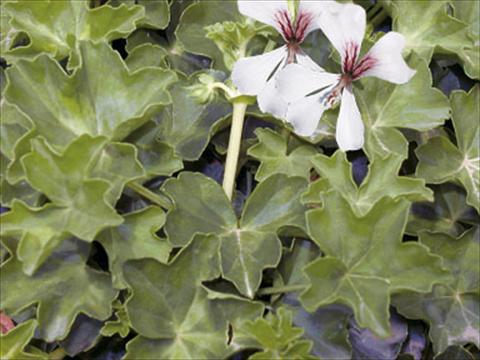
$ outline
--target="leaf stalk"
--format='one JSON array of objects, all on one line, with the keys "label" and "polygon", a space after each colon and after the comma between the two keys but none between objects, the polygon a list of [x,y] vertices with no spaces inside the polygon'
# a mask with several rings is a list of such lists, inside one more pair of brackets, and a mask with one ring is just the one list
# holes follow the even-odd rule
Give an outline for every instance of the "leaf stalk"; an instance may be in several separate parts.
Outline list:
[{"label": "leaf stalk", "polygon": [[241,97],[233,101],[233,107],[232,124],[230,134],[227,156],[224,173],[223,188],[229,200],[232,200],[236,175],[241,144],[244,120],[248,102]]},{"label": "leaf stalk", "polygon": [[167,210],[171,210],[173,206],[172,202],[166,196],[161,194],[157,194],[151,191],[145,187],[135,182],[129,182],[126,186],[144,198],[161,207]]},{"label": "leaf stalk", "polygon": [[275,287],[264,288],[260,289],[257,291],[257,295],[263,296],[264,295],[270,295],[287,293],[292,292],[297,292],[305,290],[307,286],[302,284],[299,284],[295,285],[290,285]]}]

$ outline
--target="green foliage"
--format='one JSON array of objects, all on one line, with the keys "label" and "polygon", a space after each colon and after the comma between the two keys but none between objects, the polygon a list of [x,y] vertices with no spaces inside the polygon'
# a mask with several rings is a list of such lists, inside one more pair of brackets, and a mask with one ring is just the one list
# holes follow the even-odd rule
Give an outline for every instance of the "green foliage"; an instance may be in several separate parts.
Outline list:
[{"label": "green foliage", "polygon": [[[304,200],[311,203],[319,202],[323,193],[330,189],[334,189],[340,193],[349,203],[357,215],[364,215],[382,198],[387,196],[393,199],[400,198],[405,198],[411,201],[432,201],[432,192],[425,187],[425,183],[419,179],[397,176],[403,160],[401,156],[394,154],[390,155],[384,159],[378,158],[374,159],[369,168],[368,175],[359,187],[355,183],[352,177],[351,164],[347,161],[345,153],[337,151],[333,156],[329,157],[322,155],[317,155],[312,161],[314,167],[322,178],[311,184],[309,190],[304,196]],[[385,184],[389,184],[389,188],[385,189]]]},{"label": "green foliage", "polygon": [[3,6],[6,16],[10,17],[9,25],[13,29],[27,33],[30,40],[28,45],[12,49],[6,48],[6,53],[2,54],[8,60],[15,60],[21,58],[32,58],[41,53],[47,53],[58,59],[62,59],[72,55],[75,63],[69,65],[78,65],[78,55],[71,53],[77,51],[78,42],[83,40],[102,41],[109,41],[125,36],[134,31],[136,22],[144,16],[144,10],[139,6],[128,7],[124,6],[116,8],[107,5],[94,9],[88,9],[88,0],[70,0],[59,2],[52,0],[32,2],[28,1],[8,2]]},{"label": "green foliage", "polygon": [[117,291],[113,289],[109,275],[86,266],[86,258],[89,250],[85,243],[75,240],[67,240],[50,257],[47,262],[32,275],[23,274],[22,264],[17,258],[12,258],[1,265],[2,279],[0,286],[0,301],[4,310],[8,313],[15,313],[33,305],[37,304],[38,330],[39,336],[49,342],[65,338],[77,315],[83,313],[93,318],[105,320],[111,315],[111,303],[117,295]]},{"label": "green foliage", "polygon": [[2,345],[0,348],[0,358],[5,359],[23,359],[27,360],[40,359],[48,359],[48,355],[43,353],[36,349],[34,353],[24,351],[34,334],[35,329],[37,326],[37,320],[28,320],[12,329],[6,334],[0,334],[0,342]]},{"label": "green foliage", "polygon": [[168,214],[165,229],[172,246],[183,246],[190,242],[195,234],[216,234],[221,242],[219,253],[222,274],[225,279],[232,281],[241,293],[252,299],[259,286],[263,269],[277,265],[281,255],[281,246],[276,232],[283,226],[291,226],[304,227],[304,209],[299,200],[300,195],[305,189],[306,183],[303,179],[281,175],[272,176],[257,187],[247,201],[240,220],[238,220],[232,207],[222,189],[212,180],[200,174],[184,172],[175,180],[169,180],[162,189],[173,199],[176,208]]},{"label": "green foliage", "polygon": [[[478,38],[479,28],[478,17],[479,9],[476,1],[436,0],[419,1],[410,0],[391,2],[391,12],[394,24],[393,29],[403,34],[406,38],[406,45],[407,51],[414,51],[427,61],[431,60],[433,54],[437,54],[458,56],[462,62],[468,75],[477,80],[480,76],[480,60]],[[454,16],[449,15],[449,7],[450,3],[454,9]]]},{"label": "green foliage", "polygon": [[311,162],[317,151],[314,147],[307,145],[301,145],[290,151],[289,152],[288,145],[289,139],[282,138],[282,136],[269,129],[259,129],[255,131],[259,142],[247,150],[249,155],[261,162],[255,175],[256,181],[263,181],[271,175],[278,173],[293,176],[300,176],[309,179],[312,166]]},{"label": "green foliage", "polygon": [[[133,292],[127,303],[127,311],[134,329],[139,335],[128,344],[127,359],[150,358],[218,358],[227,356],[235,350],[233,346],[227,344],[227,331],[229,323],[235,326],[238,321],[259,316],[263,310],[262,304],[236,299],[209,299],[207,291],[200,285],[202,281],[214,279],[220,275],[219,257],[211,255],[219,252],[220,243],[217,236],[196,236],[188,246],[167,266],[152,260],[132,261],[125,264],[125,276]],[[158,321],[152,322],[152,317]]]},{"label": "green foliage", "polygon": [[250,22],[239,23],[239,22],[226,21],[222,23],[216,23],[205,27],[206,34],[206,38],[211,39],[216,45],[223,55],[223,61],[227,69],[232,70],[234,63],[238,60],[246,55],[248,43],[257,35],[267,37],[272,34],[270,27],[264,25],[262,26],[256,26],[256,23]]},{"label": "green foliage", "polygon": [[258,318],[254,321],[245,322],[240,329],[240,333],[245,332],[245,335],[254,339],[257,344],[256,348],[263,349],[249,357],[250,360],[261,359],[285,359],[289,358],[302,359],[317,359],[309,354],[312,346],[311,341],[302,340],[303,329],[292,326],[292,313],[284,308],[279,308],[276,315],[270,313],[264,318]]},{"label": "green foliage", "polygon": [[457,239],[445,234],[438,234],[425,232],[420,235],[421,243],[427,245],[433,253],[440,255],[443,259],[444,266],[452,272],[453,278],[445,284],[435,285],[431,292],[424,294],[403,293],[394,297],[394,303],[402,314],[408,317],[422,319],[430,323],[431,327],[429,333],[434,345],[435,353],[442,352],[450,345],[462,345],[468,343],[474,343],[477,347],[480,345],[478,315],[478,309],[480,305],[480,256],[479,231],[477,227],[466,232]]},{"label": "green foliage", "polygon": [[[374,355],[392,347],[402,360],[413,355],[410,347],[420,347],[414,358],[473,359],[480,345],[480,271],[479,84],[479,2],[450,0],[354,1],[367,10],[368,23],[364,52],[389,24],[406,38],[405,59],[416,75],[401,86],[371,77],[360,79],[353,88],[365,127],[365,152],[342,153],[332,140],[339,107],[327,111],[315,137],[307,140],[290,131],[288,125],[250,105],[255,99],[239,96],[230,79],[232,67],[239,58],[267,53],[285,42],[274,28],[240,14],[236,1],[204,0],[76,0],[54,1],[1,0],[0,9],[0,309],[2,318],[12,319],[16,326],[0,336],[0,359],[59,359],[65,354],[83,359],[116,358],[122,353],[124,359],[276,359],[355,358],[370,346]],[[243,102],[248,103],[242,137],[232,202],[219,184],[223,175],[234,107]],[[338,72],[338,58],[321,30],[314,30],[301,45],[303,50],[328,72]],[[427,336],[426,344],[411,344],[419,334]],[[420,319],[429,329],[412,330]]]},{"label": "green foliage", "polygon": [[[307,310],[312,311],[323,305],[339,302],[349,306],[353,309],[357,323],[362,327],[368,327],[381,337],[388,337],[390,330],[388,319],[388,310],[391,294],[400,291],[410,290],[420,292],[430,291],[434,283],[448,281],[447,273],[441,268],[441,258],[430,253],[426,247],[416,243],[402,243],[400,237],[405,226],[409,206],[405,200],[393,200],[389,198],[383,198],[364,216],[358,217],[347,202],[334,190],[323,195],[323,207],[307,213],[307,221],[310,234],[325,255],[306,266],[305,271],[311,283],[310,287],[299,297]],[[342,228],[337,227],[338,219],[342,219]]]},{"label": "green foliage", "polygon": [[456,146],[446,137],[434,137],[427,143],[418,148],[417,155],[420,161],[417,170],[417,175],[430,183],[442,183],[448,181],[459,181],[467,191],[467,203],[480,210],[480,149],[478,145],[480,137],[480,126],[478,121],[478,105],[480,101],[480,86],[476,85],[468,94],[464,92],[454,92],[451,97],[452,111],[452,119],[456,132]]},{"label": "green foliage", "polygon": [[370,77],[361,80],[363,88],[355,92],[356,97],[366,128],[366,151],[371,158],[384,157],[392,153],[396,153],[406,157],[407,153],[407,142],[397,128],[407,128],[422,131],[428,130],[443,124],[449,116],[450,107],[447,98],[437,89],[432,88],[432,82],[428,64],[414,53],[409,62],[410,66],[417,71],[413,78],[407,83],[403,85],[396,85],[376,78]]},{"label": "green foliage", "polygon": [[224,55],[217,46],[214,41],[206,36],[209,31],[208,26],[228,21],[233,22],[241,20],[241,16],[238,12],[237,5],[234,1],[199,1],[188,6],[182,14],[181,21],[176,31],[176,35],[183,48],[189,52],[206,56],[212,59],[217,69],[223,70],[228,65],[224,63]]}]

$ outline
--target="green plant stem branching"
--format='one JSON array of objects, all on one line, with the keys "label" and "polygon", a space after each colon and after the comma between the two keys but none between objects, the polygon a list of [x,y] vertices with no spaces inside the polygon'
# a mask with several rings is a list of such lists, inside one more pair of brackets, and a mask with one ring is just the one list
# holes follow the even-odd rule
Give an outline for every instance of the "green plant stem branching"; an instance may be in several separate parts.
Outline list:
[{"label": "green plant stem branching", "polygon": [[157,194],[153,192],[141,185],[135,182],[129,182],[126,186],[144,198],[161,207],[169,211],[173,206],[170,200],[166,196],[161,194]]}]

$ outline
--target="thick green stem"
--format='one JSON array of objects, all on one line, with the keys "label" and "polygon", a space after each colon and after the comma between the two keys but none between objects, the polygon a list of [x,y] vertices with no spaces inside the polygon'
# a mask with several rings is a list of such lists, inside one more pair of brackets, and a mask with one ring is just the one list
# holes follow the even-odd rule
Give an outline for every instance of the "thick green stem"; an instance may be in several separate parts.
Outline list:
[{"label": "thick green stem", "polygon": [[297,292],[305,290],[308,286],[299,284],[297,285],[291,285],[275,287],[266,288],[260,289],[257,291],[257,295],[270,295],[287,293],[292,292]]},{"label": "thick green stem", "polygon": [[140,184],[133,182],[129,182],[126,186],[141,196],[147,199],[153,203],[169,211],[172,207],[172,202],[164,195],[154,193]]},{"label": "thick green stem", "polygon": [[243,129],[244,118],[248,104],[244,99],[240,98],[233,102],[233,112],[227,156],[224,173],[223,188],[229,199],[231,200],[233,196],[234,187],[241,144]]}]

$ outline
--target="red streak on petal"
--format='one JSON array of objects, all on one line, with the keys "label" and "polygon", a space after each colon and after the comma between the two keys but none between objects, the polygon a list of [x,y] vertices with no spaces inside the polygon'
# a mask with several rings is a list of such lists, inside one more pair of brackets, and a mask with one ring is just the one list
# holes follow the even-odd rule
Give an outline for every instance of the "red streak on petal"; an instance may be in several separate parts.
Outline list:
[{"label": "red streak on petal", "polygon": [[349,74],[353,73],[359,53],[359,45],[353,42],[348,42],[345,47],[344,51],[345,51],[343,59],[342,69],[344,74]]},{"label": "red streak on petal", "polygon": [[352,80],[356,80],[361,77],[364,73],[374,67],[377,63],[377,59],[369,55],[367,55],[360,61],[356,64],[354,69],[352,73]]},{"label": "red streak on petal", "polygon": [[295,27],[295,39],[296,39],[298,43],[302,43],[304,41],[306,33],[307,28],[308,28],[312,21],[313,16],[309,13],[304,12],[300,12],[297,17]]},{"label": "red streak on petal", "polygon": [[282,11],[278,11],[275,15],[275,19],[277,23],[281,29],[282,35],[287,42],[288,42],[294,38],[295,31],[294,30],[288,11],[284,10],[280,10]]}]

